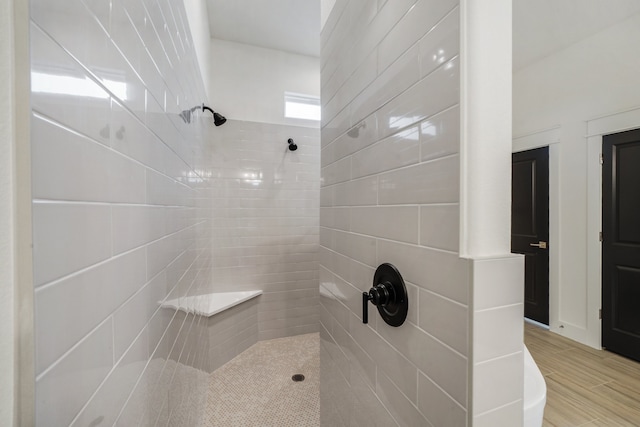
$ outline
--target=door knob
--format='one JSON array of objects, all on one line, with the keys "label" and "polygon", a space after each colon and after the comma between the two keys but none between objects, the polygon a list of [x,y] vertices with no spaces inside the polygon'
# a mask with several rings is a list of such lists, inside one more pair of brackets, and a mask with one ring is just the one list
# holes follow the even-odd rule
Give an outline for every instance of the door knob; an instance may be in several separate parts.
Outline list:
[{"label": "door knob", "polygon": [[403,324],[406,318],[408,310],[408,298],[405,284],[399,272],[392,264],[384,263],[379,266],[374,274],[373,287],[367,292],[363,292],[362,298],[363,310],[362,323],[368,323],[368,302],[370,301],[377,307],[380,314],[387,324],[397,327]]},{"label": "door knob", "polygon": [[541,249],[547,249],[547,242],[543,241],[539,241],[538,243],[530,243],[530,246],[535,247],[537,247]]}]

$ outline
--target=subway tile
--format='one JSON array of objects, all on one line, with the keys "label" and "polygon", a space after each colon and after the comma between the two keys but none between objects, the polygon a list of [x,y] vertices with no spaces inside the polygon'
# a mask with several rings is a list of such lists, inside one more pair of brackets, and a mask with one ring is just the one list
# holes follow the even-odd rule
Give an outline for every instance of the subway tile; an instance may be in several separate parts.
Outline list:
[{"label": "subway tile", "polygon": [[358,380],[366,382],[367,386],[372,389],[375,388],[376,364],[373,359],[366,354],[360,346],[356,343],[354,339],[350,337],[348,341],[347,350],[349,356],[351,372],[351,385],[353,389],[357,388]]},{"label": "subway tile", "polygon": [[374,425],[385,426],[397,426],[398,424],[392,417],[388,410],[375,393],[375,384],[373,387],[359,375],[352,375],[351,388],[354,397],[353,401],[354,409],[351,414],[351,419],[352,425],[365,427]]},{"label": "subway tile", "polygon": [[353,155],[352,160],[352,177],[356,178],[386,171],[417,163],[419,160],[419,135],[417,127],[412,127],[398,133],[358,152]]},{"label": "subway tile", "polygon": [[425,205],[420,207],[420,245],[457,252],[459,247],[459,204],[450,204],[448,205]]},{"label": "subway tile", "polygon": [[[459,7],[456,7],[445,17],[419,41],[420,59],[420,73],[422,78],[434,70],[441,64],[451,59],[459,54],[460,46],[460,24]],[[454,4],[453,2],[448,5]]]},{"label": "subway tile", "polygon": [[[326,125],[323,125],[321,135],[321,147],[323,148],[333,141],[349,129],[351,125],[349,114],[349,109],[345,108],[333,117],[327,117],[326,120],[328,121]],[[324,111],[323,116],[324,118]]]},{"label": "subway tile", "polygon": [[[413,364],[403,355],[399,351],[377,336],[376,336],[372,343],[367,344],[367,349],[372,353],[371,357],[376,361],[378,376],[382,372],[393,381],[395,385],[412,403],[416,404],[417,394],[417,377],[418,371],[415,365]],[[354,328],[359,328],[371,335],[371,330],[367,328],[364,324],[359,324]],[[378,316],[377,312],[371,314]]]},{"label": "subway tile", "polygon": [[351,226],[351,213],[350,208],[342,207],[338,207],[334,208],[320,208],[320,225],[329,228],[333,228],[341,230],[349,231]]},{"label": "subway tile", "polygon": [[514,402],[482,414],[475,415],[473,419],[473,426],[478,427],[492,427],[498,425],[506,425],[513,424],[514,420],[519,420],[523,419],[523,400],[518,400]]},{"label": "subway tile", "polygon": [[355,260],[371,266],[375,264],[376,254],[376,240],[371,237],[353,234],[340,231],[335,231],[335,251]]},{"label": "subway tile", "polygon": [[[514,354],[480,363],[474,364],[473,369],[473,410],[475,414],[482,414],[496,409],[522,399],[523,393],[523,353],[520,351]],[[490,394],[486,390],[493,390]]]},{"label": "subway tile", "polygon": [[321,416],[323,423],[327,422],[336,427],[347,425],[353,405],[353,396],[350,392],[349,384],[341,374],[332,357],[329,348],[336,345],[332,340],[322,342],[321,347],[320,364],[320,373],[322,380],[320,386],[321,401],[328,410],[323,409],[321,404]]},{"label": "subway tile", "polygon": [[308,325],[294,326],[281,329],[264,330],[260,330],[258,336],[258,341],[267,340],[285,337],[305,334],[314,333],[318,332],[319,325],[316,323]]},{"label": "subway tile", "polygon": [[[145,254],[142,249],[110,260],[104,263],[51,285],[37,290],[35,302],[36,322],[36,345],[39,350],[36,355],[36,370],[39,374],[105,319],[141,287],[145,281]],[[74,315],[70,316],[71,311]]]},{"label": "subway tile", "polygon": [[69,274],[111,257],[111,230],[110,207],[105,205],[38,203],[33,203],[33,234],[34,282],[37,286]]},{"label": "subway tile", "polygon": [[351,206],[376,205],[378,197],[378,180],[376,176],[353,180],[335,186],[335,193],[334,206]]},{"label": "subway tile", "polygon": [[383,174],[379,176],[379,204],[409,204],[454,203],[459,201],[459,158],[458,155],[436,160]]},{"label": "subway tile", "polygon": [[410,361],[422,372],[430,378],[465,408],[467,403],[467,374],[468,364],[467,359],[420,329],[409,323],[405,323],[399,328],[392,327],[383,322],[377,322],[377,330],[381,337],[387,341]]},{"label": "subway tile", "polygon": [[331,337],[335,341],[336,345],[334,346],[328,346],[328,349],[334,364],[336,365],[344,378],[349,382],[351,377],[351,367],[349,359],[347,346],[348,340],[348,333],[338,324],[334,324],[334,325]]},{"label": "subway tile", "polygon": [[415,4],[402,18],[394,28],[389,32],[381,43],[378,49],[379,53],[379,59],[378,66],[380,70],[386,69],[400,54],[413,45],[427,32],[450,11],[456,6],[457,0],[419,0]]},{"label": "subway tile", "polygon": [[160,139],[147,129],[139,118],[135,116],[129,111],[115,100],[112,100],[111,109],[111,120],[109,129],[110,143],[112,148],[137,161],[157,171],[166,172],[165,161],[168,148],[162,143]]},{"label": "subway tile", "polygon": [[356,45],[353,52],[353,61],[357,63],[361,57],[367,54],[377,46],[378,46],[385,37],[392,29],[410,9],[416,2],[416,0],[398,0],[391,2],[387,2],[383,7],[379,9],[378,13],[372,21],[366,31]]},{"label": "subway tile", "polygon": [[383,373],[379,373],[377,379],[377,394],[382,402],[387,408],[398,424],[405,426],[424,426],[433,427],[418,410],[414,404],[400,391],[389,377]]},{"label": "subway tile", "polygon": [[[321,208],[326,207],[331,207],[340,205],[345,206],[348,198],[347,189],[348,182],[346,183],[336,184],[331,186],[322,188],[321,192],[324,193],[321,197]],[[343,199],[339,202],[336,202],[336,194],[340,192],[340,199]]]},{"label": "subway tile", "polygon": [[135,248],[164,236],[166,232],[167,213],[165,209],[161,207],[135,206],[113,206],[112,211],[113,237],[113,249],[115,253],[120,253],[130,249]]},{"label": "subway tile", "polygon": [[436,114],[459,103],[459,58],[454,58],[392,100],[375,113],[378,117],[379,137],[385,137]]},{"label": "subway tile", "polygon": [[380,72],[376,80],[361,93],[353,99],[351,107],[352,115],[356,118],[367,116],[381,107],[399,94],[403,92],[420,80],[418,48],[414,47],[405,52],[401,57],[386,69]]},{"label": "subway tile", "polygon": [[419,299],[419,319],[418,326],[430,334],[451,347],[463,355],[468,355],[469,335],[468,330],[469,318],[469,312],[468,307],[444,298],[429,291],[420,290]]},{"label": "subway tile", "polygon": [[114,351],[116,358],[120,357],[134,340],[134,339],[151,320],[153,316],[158,310],[162,301],[164,300],[168,292],[165,273],[161,273],[146,283],[140,291],[113,313],[114,331]]},{"label": "subway tile", "polygon": [[[37,26],[32,24],[30,33],[31,59],[31,103],[33,110],[74,130],[104,145],[109,145],[109,119],[110,97],[106,90],[90,77],[86,73],[76,61]],[[77,88],[64,90],[65,85],[61,82],[75,82]]]},{"label": "subway tile", "polygon": [[459,106],[455,106],[425,120],[420,125],[421,160],[424,161],[439,158],[458,153],[460,149],[460,115]]},{"label": "subway tile", "polygon": [[88,335],[85,339],[54,366],[36,379],[35,400],[36,404],[35,415],[37,425],[69,425],[113,367],[112,326],[110,321],[106,321]]},{"label": "subway tile", "polygon": [[419,314],[420,288],[410,283],[404,282],[407,290],[408,306],[408,310],[407,317],[406,321],[413,323],[414,325],[418,325]]},{"label": "subway tile", "polygon": [[327,166],[322,169],[322,176],[321,178],[323,186],[330,185],[346,181],[351,178],[351,158],[345,158]]},{"label": "subway tile", "polygon": [[418,208],[413,206],[388,206],[380,207],[354,207],[351,211],[351,231],[362,234],[411,243],[418,243]]},{"label": "subway tile", "polygon": [[523,286],[518,286],[523,283],[524,271],[524,259],[522,255],[513,254],[507,257],[482,259],[473,260],[473,279],[474,287],[473,294],[475,310],[479,311],[493,308],[518,304],[522,304],[524,299]]},{"label": "subway tile", "polygon": [[337,101],[337,108],[342,109],[377,77],[377,71],[376,67],[377,57],[377,53],[375,50],[365,58],[352,73],[351,70],[347,69],[348,78],[334,97]]},{"label": "subway tile", "polygon": [[179,254],[179,248],[175,247],[179,239],[179,234],[172,234],[174,235],[167,236],[144,247],[147,252],[147,277],[153,277],[167,267]]},{"label": "subway tile", "polygon": [[[465,426],[467,421],[467,411],[454,400],[431,380],[423,374],[419,372],[418,377],[418,408],[434,426]],[[501,425],[499,423],[493,425]]]},{"label": "subway tile", "polygon": [[[143,420],[170,422],[180,402],[194,401],[195,387],[184,388],[185,381],[197,377],[186,364],[205,366],[204,352],[197,350],[194,337],[201,334],[201,323],[192,316],[184,324],[173,310],[157,309],[168,292],[179,296],[208,286],[211,250],[200,246],[213,234],[204,228],[205,187],[209,185],[207,171],[199,168],[206,147],[199,131],[180,122],[177,113],[204,89],[196,74],[182,72],[195,64],[185,29],[182,4],[115,1],[107,6],[94,1],[35,1],[32,6],[31,59],[34,85],[31,99],[35,115],[32,152],[37,165],[34,169],[34,277],[37,287],[37,323],[39,372],[54,362],[38,379],[36,395],[74,388],[37,406],[38,418],[55,406],[55,414],[37,424],[87,425],[97,421],[132,426]],[[298,156],[291,169],[291,180],[280,186],[295,207],[294,215],[312,217],[304,212],[318,207],[310,199],[317,196],[318,152]],[[309,279],[288,268],[298,263],[305,269],[314,259],[282,254],[277,260],[284,265],[282,274],[270,273],[266,276],[281,283],[301,279],[308,290]],[[308,230],[316,224],[295,225],[282,240],[293,249],[298,236],[305,253],[310,244],[305,241]],[[105,370],[90,368],[78,381],[76,373],[57,375],[62,368],[89,366],[98,354],[110,362]],[[59,308],[70,302],[93,309],[78,311],[77,316],[60,316]],[[261,243],[285,229],[283,224],[269,228]],[[305,130],[299,137],[301,148],[309,144]],[[148,368],[128,400],[144,365]],[[138,292],[145,280],[161,273]],[[49,336],[58,337],[52,345],[45,343]],[[143,411],[159,402],[158,411]],[[249,335],[237,348],[251,342]],[[73,90],[60,81],[76,84]],[[115,420],[124,404],[121,418]]]},{"label": "subway tile", "polygon": [[374,114],[356,122],[349,128],[347,132],[334,141],[336,148],[336,154],[337,158],[341,159],[358,151],[374,143],[378,140],[378,131],[377,118]]},{"label": "subway tile", "polygon": [[396,266],[405,280],[410,282],[424,289],[466,305],[470,298],[469,293],[470,268],[469,261],[459,258],[458,254],[383,240],[378,240],[378,264],[388,262]]},{"label": "subway tile", "polygon": [[32,133],[33,194],[34,198],[83,201],[105,201],[135,203],[145,202],[144,174],[144,168],[107,148],[75,133],[69,129],[65,129],[37,115],[32,118]]},{"label": "subway tile", "polygon": [[373,284],[373,278],[375,271],[375,262],[371,265],[363,264],[352,259],[349,265],[349,278],[348,280],[351,284],[362,292],[369,291]]},{"label": "subway tile", "polygon": [[92,397],[85,408],[80,412],[71,425],[76,427],[87,426],[93,423],[102,422],[108,424],[113,424],[143,371],[149,358],[148,337],[144,332],[136,340],[117,364],[106,380]]},{"label": "subway tile", "polygon": [[524,316],[524,311],[523,304],[516,304],[509,306],[501,307],[477,311],[473,314],[473,336],[474,362],[478,363],[520,351],[522,347],[523,337],[523,326],[521,320]]}]

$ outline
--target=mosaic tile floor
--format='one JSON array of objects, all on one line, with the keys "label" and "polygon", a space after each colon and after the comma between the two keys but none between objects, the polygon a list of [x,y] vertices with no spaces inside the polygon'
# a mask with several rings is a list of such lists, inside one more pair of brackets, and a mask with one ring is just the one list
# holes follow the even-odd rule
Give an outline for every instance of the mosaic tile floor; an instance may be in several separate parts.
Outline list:
[{"label": "mosaic tile floor", "polygon": [[[319,335],[314,333],[259,342],[211,374],[208,392],[206,416],[199,427],[223,426],[228,427],[274,426],[281,427],[319,427]],[[295,374],[303,374],[306,379],[301,382],[294,382],[291,377]]]}]

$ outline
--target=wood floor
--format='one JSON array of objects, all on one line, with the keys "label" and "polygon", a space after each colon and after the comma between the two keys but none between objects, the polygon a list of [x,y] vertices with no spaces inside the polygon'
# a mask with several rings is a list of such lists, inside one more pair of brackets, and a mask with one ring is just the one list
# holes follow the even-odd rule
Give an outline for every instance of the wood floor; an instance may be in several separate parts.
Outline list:
[{"label": "wood floor", "polygon": [[601,427],[640,426],[640,364],[613,353],[593,349],[532,325],[525,323],[525,342],[545,378],[547,386],[547,403],[545,409],[543,426],[548,427],[603,426]]}]

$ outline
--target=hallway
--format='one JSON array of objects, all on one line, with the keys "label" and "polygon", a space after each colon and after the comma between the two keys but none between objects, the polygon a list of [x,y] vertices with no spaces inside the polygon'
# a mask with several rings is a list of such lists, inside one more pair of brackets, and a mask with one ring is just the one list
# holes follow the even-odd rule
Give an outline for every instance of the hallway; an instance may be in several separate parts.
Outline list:
[{"label": "hallway", "polygon": [[604,426],[640,426],[640,364],[610,352],[596,350],[542,329],[536,326],[525,323],[525,342],[545,378],[547,386],[547,403],[545,408],[544,427]]}]

